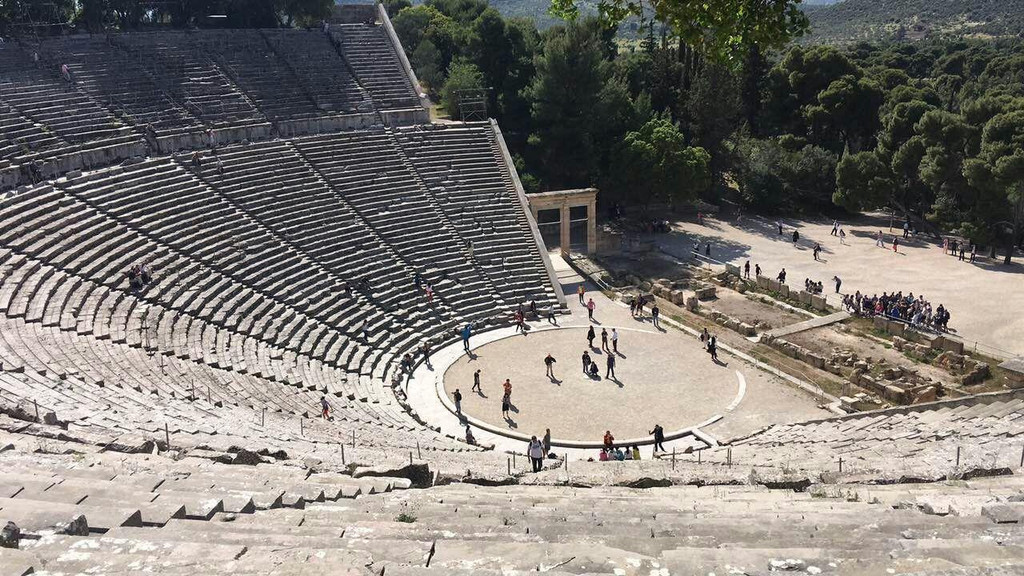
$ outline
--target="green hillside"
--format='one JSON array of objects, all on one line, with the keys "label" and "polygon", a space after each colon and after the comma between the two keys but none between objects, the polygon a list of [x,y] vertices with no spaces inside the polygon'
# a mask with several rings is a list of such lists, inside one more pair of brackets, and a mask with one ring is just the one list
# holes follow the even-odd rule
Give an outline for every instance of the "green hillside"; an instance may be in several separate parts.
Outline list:
[{"label": "green hillside", "polygon": [[882,40],[917,39],[942,34],[958,34],[980,37],[1007,36],[1019,35],[1024,29],[1024,0],[845,0],[828,6],[806,6],[805,11],[811,20],[812,32],[803,40],[807,42],[842,43],[864,40]]}]

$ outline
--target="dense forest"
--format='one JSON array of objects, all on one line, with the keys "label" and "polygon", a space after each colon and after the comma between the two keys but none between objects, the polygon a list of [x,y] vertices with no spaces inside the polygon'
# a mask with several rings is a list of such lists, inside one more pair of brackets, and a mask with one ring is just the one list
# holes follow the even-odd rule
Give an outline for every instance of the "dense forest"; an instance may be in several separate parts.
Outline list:
[{"label": "dense forest", "polygon": [[615,30],[589,17],[539,32],[528,19],[505,18],[482,0],[429,0],[415,7],[398,0],[388,8],[416,72],[437,102],[453,117],[459,118],[459,95],[469,88],[486,88],[490,115],[499,119],[527,189],[537,190],[596,185],[605,200],[637,205],[733,200],[759,211],[854,211],[889,207],[918,219],[919,225],[959,233],[986,247],[1021,242],[1024,226],[1024,47],[1020,41],[942,40],[886,45],[857,44],[844,48],[798,45],[772,51],[750,46],[740,59],[709,59],[649,22],[644,40],[629,47],[615,43]]},{"label": "dense forest", "polygon": [[1024,0],[901,0],[897,2],[882,0],[843,0],[828,6],[810,6],[806,9],[811,25],[806,41],[816,43],[846,43],[864,40],[875,41],[902,41],[954,34],[987,37],[1019,36],[1024,30]]}]

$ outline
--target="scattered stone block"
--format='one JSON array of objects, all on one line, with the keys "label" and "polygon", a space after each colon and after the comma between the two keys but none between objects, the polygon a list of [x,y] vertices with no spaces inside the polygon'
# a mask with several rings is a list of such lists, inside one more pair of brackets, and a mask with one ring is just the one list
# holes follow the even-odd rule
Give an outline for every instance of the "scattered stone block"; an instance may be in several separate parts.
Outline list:
[{"label": "scattered stone block", "polygon": [[756,279],[757,286],[763,289],[770,289],[770,280],[766,277],[758,275]]},{"label": "scattered stone block", "polygon": [[964,354],[964,345],[962,341],[952,339],[944,336],[941,340],[941,345],[943,350],[954,352],[958,354]]},{"label": "scattered stone block", "polygon": [[1024,522],[1024,502],[1010,502],[1006,503],[991,504],[982,506],[982,515],[996,523],[1020,523]]},{"label": "scattered stone block", "polygon": [[827,307],[826,299],[822,296],[815,295],[811,295],[811,305],[815,310],[824,311]]},{"label": "scattered stone block", "polygon": [[0,532],[0,548],[8,548],[15,549],[19,548],[21,533],[19,528],[14,522],[8,521],[5,526]]},{"label": "scattered stone block", "polygon": [[937,401],[937,389],[933,386],[928,386],[921,390],[915,392],[912,403],[915,404]]},{"label": "scattered stone block", "polygon": [[692,312],[696,312],[699,308],[699,299],[695,296],[691,296],[686,299],[686,308]]},{"label": "scattered stone block", "polygon": [[1016,359],[1007,360],[998,366],[1007,372],[1008,380],[1008,386],[1012,388],[1019,388],[1024,387],[1024,358],[1014,358]]},{"label": "scattered stone block", "polygon": [[264,458],[257,453],[242,449],[237,452],[231,459],[230,464],[254,466],[264,462]]},{"label": "scattered stone block", "polygon": [[700,300],[710,300],[716,298],[716,287],[712,285],[700,288],[695,291],[696,297]]},{"label": "scattered stone block", "polygon": [[672,290],[669,297],[670,301],[674,304],[679,305],[684,305],[686,300],[685,292],[682,290]]},{"label": "scattered stone block", "polygon": [[741,271],[739,267],[731,264],[726,264],[726,272],[731,275],[737,277],[741,277]]}]

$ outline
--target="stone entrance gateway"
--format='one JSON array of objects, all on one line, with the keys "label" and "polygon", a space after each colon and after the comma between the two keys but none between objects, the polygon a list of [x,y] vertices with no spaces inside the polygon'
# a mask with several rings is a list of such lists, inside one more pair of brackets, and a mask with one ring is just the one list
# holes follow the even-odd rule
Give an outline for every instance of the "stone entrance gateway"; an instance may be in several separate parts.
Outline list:
[{"label": "stone entrance gateway", "polygon": [[598,191],[594,188],[553,191],[526,195],[547,249],[558,248],[564,257],[572,251],[588,254],[595,252],[597,247],[596,218],[596,200]]}]

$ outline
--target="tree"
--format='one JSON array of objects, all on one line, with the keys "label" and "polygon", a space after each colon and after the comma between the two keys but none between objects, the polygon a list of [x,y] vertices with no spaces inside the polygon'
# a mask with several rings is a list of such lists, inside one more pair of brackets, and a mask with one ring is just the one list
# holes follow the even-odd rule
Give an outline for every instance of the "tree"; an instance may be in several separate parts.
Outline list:
[{"label": "tree", "polygon": [[431,91],[436,91],[439,87],[443,86],[444,80],[444,76],[440,68],[441,54],[433,43],[428,39],[424,39],[416,48],[410,57],[410,64],[416,72],[418,79]]},{"label": "tree", "polygon": [[727,151],[724,145],[725,140],[736,130],[740,112],[739,88],[736,76],[726,67],[712,63],[702,68],[686,95],[683,107],[687,114],[690,131],[694,136],[696,142],[711,155],[711,168],[713,178],[717,181],[723,172],[728,168]]},{"label": "tree", "polygon": [[506,22],[506,32],[511,48],[511,58],[507,73],[501,85],[498,104],[495,115],[502,124],[503,132],[517,142],[521,139],[524,144],[530,129],[530,102],[524,93],[535,75],[534,58],[539,49],[540,37],[532,21],[523,19],[511,19]]},{"label": "tree", "polygon": [[442,103],[451,118],[455,119],[460,118],[460,108],[461,98],[464,90],[480,90],[484,88],[484,76],[476,65],[465,60],[455,60],[448,71],[447,79],[442,90]]},{"label": "tree", "polygon": [[817,99],[827,125],[838,132],[842,139],[843,149],[854,151],[859,151],[872,139],[878,127],[878,111],[884,100],[883,90],[874,80],[852,75],[846,75],[828,84],[827,88],[818,93]]},{"label": "tree", "polygon": [[931,190],[934,195],[934,219],[955,226],[963,220],[963,211],[975,202],[975,195],[964,174],[964,161],[973,156],[978,130],[964,121],[960,115],[938,110],[932,110],[924,114],[915,126],[915,132],[920,138],[920,145],[925,148],[919,166],[919,177]]},{"label": "tree", "polygon": [[783,208],[800,209],[811,207],[824,207],[830,204],[835,189],[836,155],[828,150],[804,143],[798,138],[778,138],[758,139],[744,136],[736,139],[734,155],[738,158],[735,173],[741,195],[745,204],[766,210]]},{"label": "tree", "polygon": [[389,19],[393,19],[404,9],[412,6],[411,0],[383,0],[382,3],[388,15]]},{"label": "tree", "polygon": [[667,116],[663,115],[645,123],[639,130],[626,133],[621,152],[621,169],[628,175],[632,191],[631,197],[647,207],[652,201],[664,201],[672,203],[691,201],[709,188],[711,182],[710,169],[710,156],[703,148],[686,146],[684,136],[677,126],[669,120]]},{"label": "tree", "polygon": [[1005,264],[1010,264],[1015,247],[1024,233],[1024,110],[1016,110],[993,116],[985,126],[979,155],[965,162],[964,173],[969,182],[981,192],[974,211],[993,229],[1001,233],[1006,243]]},{"label": "tree", "polygon": [[489,110],[496,110],[498,106],[498,96],[504,92],[504,84],[515,57],[513,46],[507,31],[505,21],[495,9],[488,7],[473,22],[474,34],[469,45],[469,50],[473,60],[482,72],[486,86],[490,89],[487,96]]},{"label": "tree", "polygon": [[463,35],[459,30],[459,25],[450,17],[444,14],[431,5],[420,5],[401,10],[392,23],[403,47],[407,50],[414,50],[425,40],[429,40],[440,53],[440,58],[437,63],[439,70],[447,70],[459,52],[460,40],[456,37]]},{"label": "tree", "polygon": [[876,152],[866,151],[845,155],[838,163],[835,176],[836,188],[832,198],[833,203],[850,211],[859,211],[877,208],[884,205],[889,201],[891,192],[895,186],[890,169],[882,160]]},{"label": "tree", "polygon": [[602,39],[596,32],[596,28],[584,22],[572,22],[567,27],[551,29],[545,37],[543,53],[535,59],[536,75],[528,90],[528,96],[532,101],[532,120],[535,130],[530,139],[540,161],[541,173],[546,184],[559,187],[580,187],[593,185],[597,174],[597,131],[601,125],[604,108],[601,93],[610,75],[610,66],[604,58]]},{"label": "tree", "polygon": [[49,25],[62,25],[70,23],[75,15],[76,4],[74,0],[0,0],[0,36],[5,36],[16,31],[23,32],[15,26],[20,24]]},{"label": "tree", "polygon": [[[597,4],[601,21],[609,26],[618,24],[628,16],[642,17],[645,11],[652,8],[656,18],[669,25],[682,42],[715,59],[738,64],[752,44],[771,49],[784,46],[792,39],[802,34],[808,27],[808,20],[798,8],[798,0],[653,0],[649,3],[643,3],[638,0],[605,0]],[[577,20],[580,0],[552,0],[550,13],[569,21]]]}]

